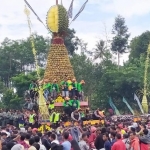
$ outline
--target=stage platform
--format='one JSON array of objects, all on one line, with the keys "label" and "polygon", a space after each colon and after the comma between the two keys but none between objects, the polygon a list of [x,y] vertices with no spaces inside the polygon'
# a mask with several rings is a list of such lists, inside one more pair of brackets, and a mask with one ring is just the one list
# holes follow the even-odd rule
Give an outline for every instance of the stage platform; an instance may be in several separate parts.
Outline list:
[{"label": "stage platform", "polygon": [[[87,102],[84,101],[82,102],[80,102],[80,107],[88,107],[88,102],[86,101]],[[63,103],[55,103],[55,107],[62,107],[63,105]]]}]

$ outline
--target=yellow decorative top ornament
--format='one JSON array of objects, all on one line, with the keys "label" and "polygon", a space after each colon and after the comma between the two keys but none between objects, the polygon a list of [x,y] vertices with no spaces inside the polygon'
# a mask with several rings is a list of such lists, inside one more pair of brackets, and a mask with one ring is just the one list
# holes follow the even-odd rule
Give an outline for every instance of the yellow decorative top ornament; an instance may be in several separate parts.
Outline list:
[{"label": "yellow decorative top ornament", "polygon": [[47,25],[50,30],[54,33],[61,33],[66,32],[68,28],[69,22],[66,9],[61,5],[55,5],[53,6],[52,6],[49,10],[47,14]]},{"label": "yellow decorative top ornament", "polygon": [[62,97],[63,96],[60,96],[54,101],[57,103],[61,103],[62,102],[63,104],[64,100]]}]

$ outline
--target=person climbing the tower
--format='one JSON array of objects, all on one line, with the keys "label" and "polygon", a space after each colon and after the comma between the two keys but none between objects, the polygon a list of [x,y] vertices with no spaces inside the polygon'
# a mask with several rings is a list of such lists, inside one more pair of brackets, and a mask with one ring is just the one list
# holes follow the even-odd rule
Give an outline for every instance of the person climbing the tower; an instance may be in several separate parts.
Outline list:
[{"label": "person climbing the tower", "polygon": [[57,81],[58,80],[54,79],[52,85],[51,83],[51,88],[50,93],[51,91],[51,96],[53,99],[54,101],[56,99],[59,92],[59,87],[57,83]]},{"label": "person climbing the tower", "polygon": [[50,95],[51,84],[50,84],[49,80],[45,79],[43,85],[44,96],[47,102],[48,99],[49,94]]},{"label": "person climbing the tower", "polygon": [[62,97],[69,97],[69,91],[68,86],[69,88],[69,83],[66,81],[69,79],[66,78],[65,80],[61,82],[62,93]]},{"label": "person climbing the tower", "polygon": [[84,101],[84,96],[83,87],[85,83],[84,79],[83,81],[82,79],[80,83],[78,83],[77,89],[79,93],[79,99],[80,101]]},{"label": "person climbing the tower", "polygon": [[37,90],[38,86],[35,80],[32,80],[32,81],[29,87],[30,95],[31,99],[34,100],[34,97]]},{"label": "person climbing the tower", "polygon": [[72,111],[76,111],[75,110],[80,108],[80,103],[77,97],[76,96],[70,101],[71,103]]},{"label": "person climbing the tower", "polygon": [[73,79],[72,80],[71,87],[72,85],[71,94],[71,98],[74,98],[76,95],[78,98],[78,92],[77,87],[78,89],[78,84],[75,78]]}]

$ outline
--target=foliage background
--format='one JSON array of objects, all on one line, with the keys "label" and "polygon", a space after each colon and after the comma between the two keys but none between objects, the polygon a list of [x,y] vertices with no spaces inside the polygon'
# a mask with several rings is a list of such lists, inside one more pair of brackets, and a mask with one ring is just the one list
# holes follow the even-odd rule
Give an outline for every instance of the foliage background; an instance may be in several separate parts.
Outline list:
[{"label": "foliage background", "polygon": [[[150,39],[150,31],[145,32],[139,36],[132,39],[129,45],[128,40],[130,35],[127,27],[125,24],[125,19],[120,16],[116,16],[113,28],[113,32],[114,36],[111,42],[104,39],[100,39],[92,50],[89,50],[87,47],[88,43],[84,43],[83,40],[76,36],[76,33],[74,29],[68,29],[68,35],[65,39],[65,44],[67,48],[69,55],[75,74],[77,81],[84,79],[86,83],[84,89],[85,95],[88,97],[91,109],[94,109],[98,107],[103,108],[110,108],[108,102],[108,98],[111,96],[115,104],[123,113],[128,110],[124,105],[121,98],[125,97],[129,103],[134,109],[138,109],[136,103],[133,98],[135,91],[143,89],[143,81],[145,58],[147,49]],[[5,108],[12,109],[16,109],[21,108],[22,103],[24,103],[24,97],[23,97],[25,90],[28,90],[31,80],[36,79],[35,67],[34,58],[32,53],[31,46],[29,39],[12,40],[7,38],[6,37],[0,46],[0,92],[3,96],[1,99],[0,107]],[[35,43],[37,52],[38,62],[41,69],[41,76],[43,76],[46,63],[47,55],[51,42],[49,38],[38,35],[35,32],[34,35]],[[129,60],[121,65],[120,65],[119,61],[119,57],[126,52],[130,53],[129,54]],[[115,63],[114,55],[118,54],[118,63]],[[17,92],[15,94],[12,88],[16,88]],[[82,54],[78,54],[75,52],[80,50]],[[122,34],[118,33],[123,30]],[[149,81],[150,76],[149,74],[148,79]],[[148,72],[150,73],[150,69]]]}]

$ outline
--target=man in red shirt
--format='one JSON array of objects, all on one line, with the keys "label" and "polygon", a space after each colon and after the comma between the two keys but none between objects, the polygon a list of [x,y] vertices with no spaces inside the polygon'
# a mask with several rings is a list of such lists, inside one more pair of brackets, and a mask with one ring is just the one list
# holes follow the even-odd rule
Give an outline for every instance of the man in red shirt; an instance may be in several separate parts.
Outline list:
[{"label": "man in red shirt", "polygon": [[116,141],[113,145],[111,149],[112,150],[126,150],[126,148],[125,144],[121,139],[121,137],[122,139],[121,134],[116,134]]}]

